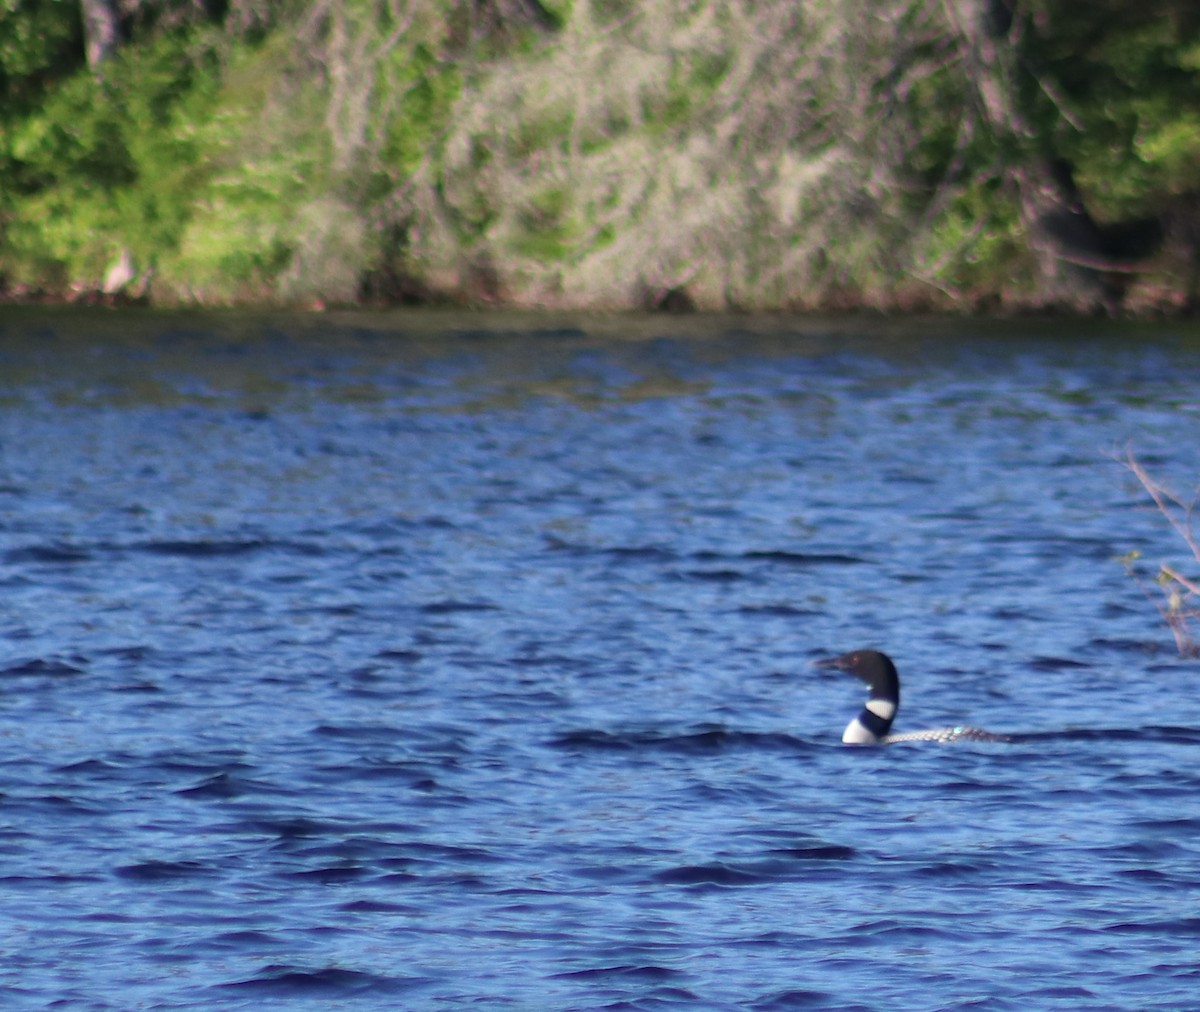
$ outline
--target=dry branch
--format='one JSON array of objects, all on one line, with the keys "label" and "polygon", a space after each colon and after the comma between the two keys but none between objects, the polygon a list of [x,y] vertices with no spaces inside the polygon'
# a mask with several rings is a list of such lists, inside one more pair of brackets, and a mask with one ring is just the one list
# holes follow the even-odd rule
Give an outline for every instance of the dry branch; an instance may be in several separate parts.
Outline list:
[{"label": "dry branch", "polygon": [[[1173,566],[1161,562],[1156,580],[1165,601],[1156,601],[1156,606],[1172,632],[1181,656],[1200,657],[1200,647],[1191,633],[1190,622],[1200,620],[1200,609],[1192,603],[1200,600],[1200,583],[1183,575]],[[1183,540],[1196,560],[1200,563],[1200,539],[1195,530],[1196,511],[1200,503],[1200,488],[1190,500],[1186,500],[1150,474],[1134,455],[1131,448],[1127,448],[1124,456],[1113,456],[1134,475],[1171,526]],[[1149,591],[1131,565],[1139,553],[1132,553],[1126,560],[1127,568],[1150,597]]]}]

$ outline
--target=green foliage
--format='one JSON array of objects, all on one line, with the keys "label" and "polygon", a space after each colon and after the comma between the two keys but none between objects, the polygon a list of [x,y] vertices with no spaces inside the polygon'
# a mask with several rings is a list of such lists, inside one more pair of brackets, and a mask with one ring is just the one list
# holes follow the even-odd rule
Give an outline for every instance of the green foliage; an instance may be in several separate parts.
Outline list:
[{"label": "green foliage", "polygon": [[515,241],[515,247],[521,254],[543,262],[551,263],[567,259],[581,233],[571,213],[571,194],[563,187],[553,187],[533,195],[519,216],[520,232]]},{"label": "green foliage", "polygon": [[638,6],[637,0],[590,0],[592,16],[598,25],[605,28],[619,25],[627,21],[636,14]]},{"label": "green foliage", "polygon": [[78,4],[75,0],[0,0],[0,111],[0,118],[6,119],[14,113],[23,113],[36,105],[53,82],[71,74],[83,64],[83,47]]},{"label": "green foliage", "polygon": [[1000,191],[999,180],[990,179],[957,191],[931,222],[919,257],[927,271],[926,280],[969,295],[984,292],[994,288],[996,278],[1004,277],[1009,285],[1019,280],[1012,275],[1021,259],[1021,226],[1015,203]]},{"label": "green foliage", "polygon": [[767,0],[732,10],[718,0],[550,0],[537,17],[518,4],[469,0],[275,0],[264,17],[229,16],[248,33],[205,19],[201,4],[131,0],[133,37],[96,73],[86,68],[77,0],[0,0],[0,285],[61,289],[98,284],[119,253],[127,250],[155,299],[352,301],[360,278],[391,264],[452,278],[484,255],[519,298],[524,284],[584,301],[694,277],[728,305],[817,304],[830,294],[880,303],[914,279],[955,299],[1039,282],[1012,183],[1015,168],[1054,157],[1068,161],[1091,214],[1103,222],[1156,214],[1200,195],[1200,10],[1192,0],[1161,0],[1139,7],[1120,0],[1045,0],[1016,7],[1011,89],[1015,128],[1004,130],[985,109],[969,42],[945,5],[909,0],[831,0],[826,5]]},{"label": "green foliage", "polygon": [[1171,17],[1172,4],[1136,6],[1108,1],[1085,6],[1054,0],[1028,41],[1028,62],[1033,71],[1029,104],[1054,150],[1078,167],[1077,179],[1089,199],[1094,215],[1109,219],[1152,211],[1165,195],[1194,188],[1200,157],[1200,19],[1196,8],[1181,4]]},{"label": "green foliage", "polygon": [[[443,62],[419,23],[398,45],[377,46],[383,59],[376,69],[386,115],[374,123],[351,176],[340,180],[331,171],[327,80],[314,71],[292,29],[282,25],[258,45],[231,39],[212,26],[196,25],[160,32],[122,48],[97,76],[82,67],[77,5],[60,3],[23,7],[10,0],[0,10],[0,88],[36,97],[22,115],[12,115],[0,139],[0,284],[60,290],[70,284],[96,285],[122,248],[130,252],[139,271],[150,271],[159,297],[219,302],[306,294],[292,260],[313,276],[334,280],[342,298],[355,287],[346,281],[345,266],[361,271],[371,256],[363,223],[376,202],[388,199],[426,155],[461,85],[456,68]],[[365,5],[365,41],[394,30],[391,4]],[[326,199],[341,187],[352,199]],[[62,54],[75,46],[73,64]]]},{"label": "green foliage", "polygon": [[1159,187],[1171,191],[1180,191],[1196,185],[1196,174],[1200,161],[1200,111],[1185,108],[1175,119],[1161,118],[1147,125],[1134,139],[1134,151],[1141,161],[1153,170]]},{"label": "green foliage", "polygon": [[705,108],[729,69],[729,55],[723,52],[716,53],[701,52],[675,59],[665,90],[660,93],[645,95],[641,111],[643,119],[651,130],[665,133],[686,125]]},{"label": "green foliage", "polygon": [[573,113],[569,108],[561,107],[542,114],[533,116],[522,121],[517,132],[508,139],[508,155],[515,159],[527,159],[549,149],[566,146],[573,121]]},{"label": "green foliage", "polygon": [[190,214],[190,204],[204,175],[202,154],[192,135],[192,118],[206,99],[204,67],[212,52],[209,39],[183,35],[163,38],[114,57],[101,79],[82,69],[49,91],[41,108],[18,122],[8,134],[8,177],[13,192],[23,195],[13,203],[5,230],[5,244],[0,262],[10,276],[34,284],[21,264],[60,265],[54,273],[95,283],[121,247],[128,248],[143,265],[176,242]]},{"label": "green foliage", "polygon": [[462,75],[456,66],[441,62],[430,46],[420,43],[409,48],[397,47],[390,56],[393,86],[402,90],[404,97],[399,108],[385,122],[379,158],[383,167],[380,180],[382,187],[372,190],[371,199],[383,199],[398,182],[409,178],[431,148],[462,89]]},{"label": "green foliage", "polygon": [[305,219],[296,213],[312,193],[329,189],[328,148],[322,134],[307,127],[322,114],[313,88],[302,84],[281,96],[274,91],[292,56],[283,37],[265,45],[235,52],[214,82],[203,115],[190,123],[189,137],[203,154],[204,175],[199,187],[190,192],[187,219],[175,242],[162,250],[155,284],[172,298],[221,304],[243,300],[274,300],[279,275],[286,269],[298,244]]}]

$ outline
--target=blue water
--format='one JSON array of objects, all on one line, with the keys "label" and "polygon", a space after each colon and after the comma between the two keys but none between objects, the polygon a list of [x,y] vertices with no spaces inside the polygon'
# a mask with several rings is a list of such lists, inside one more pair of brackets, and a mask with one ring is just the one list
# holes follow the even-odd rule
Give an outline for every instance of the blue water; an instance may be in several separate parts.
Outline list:
[{"label": "blue water", "polygon": [[[1112,454],[1130,443],[1153,471],[1186,492],[1200,477],[1200,342],[1192,331],[1088,325],[881,324],[412,315],[282,318],[9,311],[0,321],[0,977],[7,1004],[69,1008],[312,1008],[1177,1009],[1195,1006],[1200,977],[1200,712],[1196,661],[1181,659],[1155,607],[1157,562],[1197,567]],[[863,645],[888,650],[905,680],[897,731],[968,722],[1017,736],[1014,742],[843,748],[839,734],[864,699],[861,684],[811,661]],[[1148,563],[1141,588],[1116,559],[1136,548]]]}]

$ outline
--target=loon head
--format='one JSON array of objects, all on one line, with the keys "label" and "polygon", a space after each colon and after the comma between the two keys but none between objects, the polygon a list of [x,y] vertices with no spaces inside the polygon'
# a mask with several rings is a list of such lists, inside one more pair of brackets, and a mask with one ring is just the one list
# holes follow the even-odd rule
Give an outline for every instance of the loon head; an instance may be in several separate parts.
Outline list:
[{"label": "loon head", "polygon": [[897,671],[891,659],[883,652],[867,649],[853,651],[834,658],[817,662],[817,666],[846,671],[868,684],[870,694],[862,710],[847,726],[841,739],[846,744],[881,744],[886,739],[899,707],[900,684]]}]

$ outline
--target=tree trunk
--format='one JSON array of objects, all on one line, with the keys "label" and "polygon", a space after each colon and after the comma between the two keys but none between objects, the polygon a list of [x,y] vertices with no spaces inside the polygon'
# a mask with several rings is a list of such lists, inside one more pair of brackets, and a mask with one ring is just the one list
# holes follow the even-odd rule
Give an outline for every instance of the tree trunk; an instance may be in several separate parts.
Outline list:
[{"label": "tree trunk", "polygon": [[86,56],[89,67],[94,71],[117,49],[120,40],[119,17],[115,0],[81,0],[83,22],[86,44]]}]

